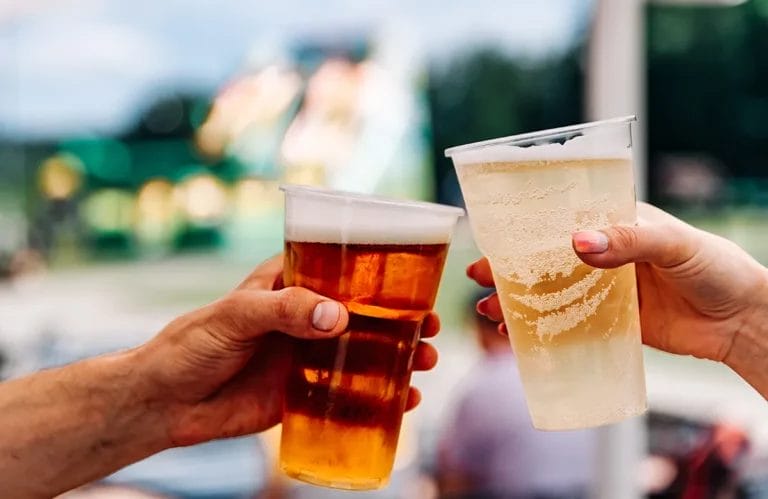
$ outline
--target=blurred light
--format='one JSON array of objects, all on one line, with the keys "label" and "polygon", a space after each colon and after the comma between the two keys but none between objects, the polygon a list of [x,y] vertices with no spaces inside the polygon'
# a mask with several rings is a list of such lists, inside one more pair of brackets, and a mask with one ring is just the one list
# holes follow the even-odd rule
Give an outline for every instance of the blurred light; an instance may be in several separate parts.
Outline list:
[{"label": "blurred light", "polygon": [[63,153],[52,156],[45,160],[42,164],[39,171],[39,187],[44,196],[50,199],[57,200],[63,200],[68,199],[73,196],[82,185],[82,175],[83,165],[77,157],[71,154]]},{"label": "blurred light", "polygon": [[321,113],[337,119],[344,119],[349,117],[354,111],[358,100],[362,77],[361,65],[344,59],[329,59],[322,64],[312,76],[308,82],[306,96],[306,106],[314,112]]},{"label": "blurred light", "polygon": [[197,138],[197,145],[204,154],[217,157],[223,153],[227,145],[238,137],[249,126],[273,127],[276,121],[285,111],[298,94],[301,86],[301,78],[295,71],[283,69],[277,66],[268,66],[257,73],[244,76],[227,86],[216,98],[207,118],[198,131]]},{"label": "blurred light", "polygon": [[281,158],[285,166],[286,180],[304,184],[323,184],[329,175],[343,166],[349,158],[357,144],[359,129],[361,125],[360,102],[365,65],[340,59],[329,59],[322,64],[309,80],[302,109],[289,126],[281,145]]},{"label": "blurred light", "polygon": [[233,202],[236,215],[244,217],[252,217],[260,215],[271,210],[280,205],[281,195],[276,182],[251,178],[247,178],[239,181],[235,186],[233,193]]},{"label": "blurred light", "polygon": [[196,222],[217,222],[225,215],[227,207],[227,196],[226,189],[218,178],[208,174],[198,174],[187,179],[178,185],[174,194],[176,200],[183,211],[190,220]]},{"label": "blurred light", "polygon": [[174,199],[174,186],[170,181],[160,178],[148,180],[140,189],[137,196],[135,234],[137,240],[145,251],[164,251],[169,243],[176,234],[178,227],[178,208]]},{"label": "blurred light", "polygon": [[134,218],[134,197],[130,192],[118,189],[102,189],[96,191],[86,198],[81,207],[81,215],[87,227],[96,233],[122,233],[129,232],[132,226]]},{"label": "blurred light", "polygon": [[141,220],[145,220],[149,222],[162,223],[170,221],[173,217],[175,211],[175,207],[173,195],[173,185],[168,181],[164,179],[154,179],[146,182],[139,190],[137,200],[137,212]]},{"label": "blurred light", "polygon": [[325,186],[327,182],[326,168],[322,165],[305,164],[300,166],[287,166],[284,173],[284,179],[286,183],[315,186]]}]

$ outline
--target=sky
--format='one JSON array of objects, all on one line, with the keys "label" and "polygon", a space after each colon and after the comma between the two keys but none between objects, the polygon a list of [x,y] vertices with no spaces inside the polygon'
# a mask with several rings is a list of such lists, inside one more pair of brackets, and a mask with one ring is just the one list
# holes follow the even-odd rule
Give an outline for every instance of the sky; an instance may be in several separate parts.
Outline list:
[{"label": "sky", "polygon": [[43,139],[84,132],[117,133],[143,111],[155,95],[179,89],[205,93],[214,92],[249,61],[270,53],[273,48],[305,36],[326,37],[375,32],[395,25],[397,33],[406,33],[410,45],[430,61],[438,63],[478,45],[493,46],[518,56],[537,57],[567,47],[588,18],[591,0],[479,0],[472,1],[408,0],[361,1],[357,0],[259,0],[0,0],[0,136]]}]

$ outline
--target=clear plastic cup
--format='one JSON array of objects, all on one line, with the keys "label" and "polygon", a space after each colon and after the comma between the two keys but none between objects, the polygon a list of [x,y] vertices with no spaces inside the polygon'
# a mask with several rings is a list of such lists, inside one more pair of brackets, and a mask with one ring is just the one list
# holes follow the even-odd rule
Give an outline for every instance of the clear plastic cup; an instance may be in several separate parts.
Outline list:
[{"label": "clear plastic cup", "polygon": [[350,314],[349,329],[339,338],[299,342],[296,347],[287,385],[281,439],[281,468],[290,476],[316,485],[357,490],[380,488],[389,482],[402,418],[408,394],[413,356],[423,320],[433,307],[454,226],[463,209],[428,203],[404,201],[296,186],[283,186],[286,196],[284,284],[288,286],[301,286],[345,303]]},{"label": "clear plastic cup", "polygon": [[571,235],[577,231],[603,228],[613,225],[634,225],[637,217],[633,175],[631,129],[634,116],[501,138],[448,149],[445,154],[454,162],[476,242],[490,263],[535,428],[546,430],[578,429],[612,423],[643,413],[647,406],[634,264],[607,271],[583,265],[572,250]]}]

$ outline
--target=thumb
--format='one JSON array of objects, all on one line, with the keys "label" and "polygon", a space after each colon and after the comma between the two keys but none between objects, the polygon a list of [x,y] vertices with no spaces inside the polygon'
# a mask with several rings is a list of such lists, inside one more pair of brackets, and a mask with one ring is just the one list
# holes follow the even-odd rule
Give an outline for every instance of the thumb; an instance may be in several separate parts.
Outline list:
[{"label": "thumb", "polygon": [[297,287],[289,287],[276,291],[251,290],[245,289],[233,292],[221,302],[218,312],[222,323],[232,330],[227,334],[239,341],[249,341],[262,334],[273,331],[279,331],[298,338],[316,339],[332,337],[341,333],[346,329],[349,317],[346,308],[340,303],[324,297],[306,289]]},{"label": "thumb", "polygon": [[585,231],[577,232],[572,235],[572,245],[578,257],[588,265],[600,268],[614,268],[628,263],[639,262],[646,262],[662,268],[669,268],[677,266],[691,259],[698,248],[695,230],[687,226],[665,225],[616,226],[598,231]]}]

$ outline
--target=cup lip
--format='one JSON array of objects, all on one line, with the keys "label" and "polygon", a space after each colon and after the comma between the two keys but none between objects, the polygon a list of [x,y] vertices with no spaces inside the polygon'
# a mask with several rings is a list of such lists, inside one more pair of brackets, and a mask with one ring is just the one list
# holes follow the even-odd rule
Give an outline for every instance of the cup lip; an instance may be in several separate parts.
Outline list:
[{"label": "cup lip", "polygon": [[463,208],[424,201],[410,200],[402,200],[390,198],[378,195],[373,195],[340,190],[335,190],[311,186],[295,184],[280,184],[279,189],[287,194],[294,194],[331,199],[378,205],[396,208],[412,208],[431,211],[445,215],[449,215],[457,217],[465,216],[465,211]]},{"label": "cup lip", "polygon": [[572,125],[519,134],[498,138],[480,141],[448,148],[444,151],[445,157],[450,158],[459,153],[491,146],[506,145],[513,146],[522,142],[537,139],[541,139],[554,137],[577,131],[613,125],[628,124],[637,121],[636,115],[628,115],[626,116],[618,117]]}]

